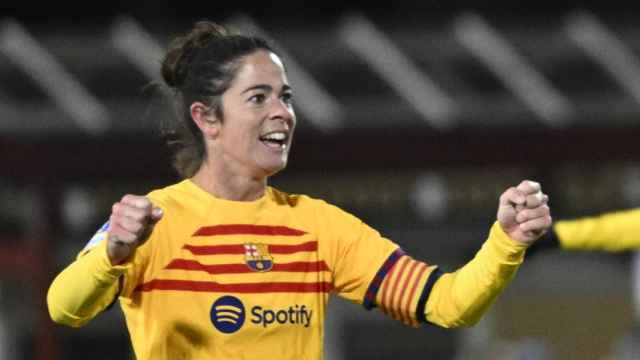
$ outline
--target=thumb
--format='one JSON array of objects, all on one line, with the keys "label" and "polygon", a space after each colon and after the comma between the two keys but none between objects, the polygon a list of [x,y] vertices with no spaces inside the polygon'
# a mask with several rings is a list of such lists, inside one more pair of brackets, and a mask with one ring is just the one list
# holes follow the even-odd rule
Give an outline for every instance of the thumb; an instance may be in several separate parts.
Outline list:
[{"label": "thumb", "polygon": [[163,210],[162,209],[158,207],[154,207],[152,210],[151,215],[151,219],[154,223],[158,221],[162,218],[163,214]]}]

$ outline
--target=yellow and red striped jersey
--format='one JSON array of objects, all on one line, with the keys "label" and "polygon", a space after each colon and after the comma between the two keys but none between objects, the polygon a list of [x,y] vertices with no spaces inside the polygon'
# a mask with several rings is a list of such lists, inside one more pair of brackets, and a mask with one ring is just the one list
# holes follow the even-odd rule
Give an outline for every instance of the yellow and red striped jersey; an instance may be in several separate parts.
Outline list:
[{"label": "yellow and red striped jersey", "polygon": [[269,187],[262,198],[252,202],[239,202],[215,198],[188,180],[153,192],[148,195],[152,202],[164,210],[164,216],[155,226],[148,240],[138,247],[128,263],[112,267],[106,254],[108,224],[103,227],[73,263],[57,276],[50,288],[47,299],[52,319],[73,326],[82,326],[106,307],[118,294],[137,359],[261,359],[265,357],[281,359],[322,359],[324,320],[329,294],[333,293],[363,305],[367,309],[377,307],[394,318],[414,326],[427,320],[446,327],[474,324],[513,275],[522,261],[525,246],[511,241],[496,222],[488,240],[474,259],[456,272],[443,274],[435,267],[412,259],[393,243],[355,217],[325,202],[300,195],[289,195]]},{"label": "yellow and red striped jersey", "polygon": [[[370,308],[376,305],[375,298],[382,294],[388,298],[389,309],[402,309],[406,321],[416,322],[416,315],[405,312],[414,297],[410,293],[422,292],[428,273],[426,265],[412,264],[410,273],[403,274],[408,259],[397,246],[355,217],[327,203],[304,196],[289,195],[268,187],[264,197],[254,202],[240,202],[218,199],[205,192],[188,179],[178,184],[150,193],[149,198],[164,210],[164,215],[145,244],[138,248],[130,266],[126,270],[120,300],[138,359],[176,359],[188,353],[191,358],[264,358],[264,353],[279,359],[322,359],[323,324],[329,295],[332,292]],[[396,271],[398,280],[389,288],[382,282],[386,274],[400,258],[404,268]]]}]

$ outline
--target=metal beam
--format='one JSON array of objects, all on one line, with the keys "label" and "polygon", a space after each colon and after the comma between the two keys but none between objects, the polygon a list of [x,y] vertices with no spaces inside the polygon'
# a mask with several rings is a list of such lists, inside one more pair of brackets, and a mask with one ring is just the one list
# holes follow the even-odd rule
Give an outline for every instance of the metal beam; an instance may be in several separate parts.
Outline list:
[{"label": "metal beam", "polygon": [[342,19],[338,31],[341,38],[348,47],[357,54],[404,99],[418,112],[426,122],[436,129],[445,130],[453,128],[456,124],[455,117],[458,104],[450,97],[431,79],[406,55],[394,44],[392,40],[381,31],[369,20],[361,15],[351,15]]},{"label": "metal beam", "polygon": [[12,62],[26,74],[72,118],[77,125],[88,133],[97,135],[106,131],[110,124],[107,110],[103,104],[96,98],[75,78],[42,46],[17,22],[11,19],[5,19],[0,24],[0,52],[4,53]]},{"label": "metal beam", "polygon": [[133,17],[123,16],[116,19],[110,27],[110,38],[115,48],[119,51],[138,69],[147,76],[150,80],[160,82],[160,68],[164,53],[163,48]]},{"label": "metal beam", "polygon": [[454,20],[453,27],[455,38],[487,67],[533,112],[547,125],[553,127],[561,127],[567,125],[569,118],[573,111],[569,100],[562,94],[539,72],[521,56],[517,52],[497,30],[493,28],[478,14],[468,13],[459,16]]},{"label": "metal beam", "polygon": [[567,17],[564,29],[571,40],[597,63],[634,98],[636,102],[640,103],[640,63],[637,57],[629,47],[625,45],[621,38],[611,31],[591,13],[584,11],[579,11]]}]

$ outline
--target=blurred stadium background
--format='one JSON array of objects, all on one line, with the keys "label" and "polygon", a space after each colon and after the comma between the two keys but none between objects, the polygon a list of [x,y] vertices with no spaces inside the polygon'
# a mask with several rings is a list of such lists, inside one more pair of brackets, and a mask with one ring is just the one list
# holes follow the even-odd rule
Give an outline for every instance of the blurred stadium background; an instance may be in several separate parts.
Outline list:
[{"label": "blurred stadium background", "polygon": [[[144,1],[38,5],[13,1],[0,6],[0,348],[0,359],[132,359],[124,323],[117,306],[80,331],[53,326],[45,312],[44,295],[49,282],[75,255],[107,217],[111,204],[126,192],[141,193],[177,180],[158,134],[159,124],[174,114],[162,95],[144,91],[149,82],[158,80],[159,58],[170,36],[189,28],[194,21],[205,18],[273,39],[288,61],[300,123],[289,168],[272,180],[276,187],[325,199],[355,213],[416,256],[449,270],[459,267],[479,247],[495,215],[498,196],[504,188],[524,178],[538,179],[550,195],[555,219],[640,206],[640,16],[636,8],[581,3],[539,2],[536,7],[504,1],[393,2],[393,9],[326,1],[321,9],[295,2],[255,5],[180,3]],[[331,305],[325,346],[327,359],[635,359],[629,337],[636,326],[630,255],[570,254],[555,252],[530,259],[484,321],[470,330],[408,329],[384,317],[336,299]]]}]

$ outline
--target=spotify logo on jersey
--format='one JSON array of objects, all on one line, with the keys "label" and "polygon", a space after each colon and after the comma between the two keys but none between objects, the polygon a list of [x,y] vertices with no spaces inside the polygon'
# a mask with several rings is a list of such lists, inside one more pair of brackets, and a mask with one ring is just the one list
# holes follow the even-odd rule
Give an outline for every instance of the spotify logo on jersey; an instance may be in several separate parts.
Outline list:
[{"label": "spotify logo on jersey", "polygon": [[245,319],[245,309],[243,304],[238,298],[231,296],[223,296],[214,302],[211,309],[210,316],[212,322],[216,329],[227,334],[236,332],[243,326]]}]

